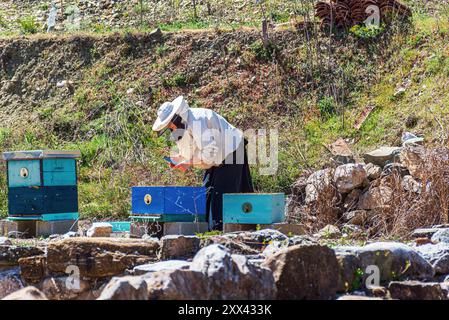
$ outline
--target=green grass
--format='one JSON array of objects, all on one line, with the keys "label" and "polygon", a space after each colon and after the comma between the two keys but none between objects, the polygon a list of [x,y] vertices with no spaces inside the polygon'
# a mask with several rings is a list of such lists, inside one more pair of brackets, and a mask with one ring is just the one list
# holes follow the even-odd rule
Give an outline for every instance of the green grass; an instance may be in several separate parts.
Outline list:
[{"label": "green grass", "polygon": [[26,34],[34,34],[38,32],[39,30],[39,26],[37,22],[36,21],[35,17],[31,16],[26,16],[17,20],[18,24],[19,24],[21,33]]},{"label": "green grass", "polygon": [[212,24],[199,20],[190,20],[185,22],[181,21],[176,21],[169,23],[163,23],[158,25],[159,28],[163,31],[172,32],[179,31],[187,29],[196,30],[209,28],[213,26]]}]

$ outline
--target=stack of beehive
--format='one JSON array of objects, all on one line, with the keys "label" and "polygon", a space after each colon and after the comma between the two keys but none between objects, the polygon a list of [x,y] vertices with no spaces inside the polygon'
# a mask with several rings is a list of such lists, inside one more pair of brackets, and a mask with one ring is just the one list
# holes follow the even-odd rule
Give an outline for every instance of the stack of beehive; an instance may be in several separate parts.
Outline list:
[{"label": "stack of beehive", "polygon": [[368,7],[373,5],[378,7],[381,18],[386,20],[395,17],[407,17],[411,16],[411,10],[406,6],[395,0],[331,0],[331,2],[325,2],[321,1],[316,4],[316,15],[321,21],[322,25],[327,26],[331,25],[338,28],[348,28],[361,23],[367,19],[373,12]]}]

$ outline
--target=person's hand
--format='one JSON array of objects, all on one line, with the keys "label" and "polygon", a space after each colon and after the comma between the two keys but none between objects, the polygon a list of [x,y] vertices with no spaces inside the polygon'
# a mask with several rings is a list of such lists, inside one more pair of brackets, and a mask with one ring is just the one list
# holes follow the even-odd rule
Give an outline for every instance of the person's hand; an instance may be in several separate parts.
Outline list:
[{"label": "person's hand", "polygon": [[182,171],[182,172],[186,172],[189,169],[190,165],[188,164],[183,163],[175,166],[173,166],[174,169],[178,169]]}]

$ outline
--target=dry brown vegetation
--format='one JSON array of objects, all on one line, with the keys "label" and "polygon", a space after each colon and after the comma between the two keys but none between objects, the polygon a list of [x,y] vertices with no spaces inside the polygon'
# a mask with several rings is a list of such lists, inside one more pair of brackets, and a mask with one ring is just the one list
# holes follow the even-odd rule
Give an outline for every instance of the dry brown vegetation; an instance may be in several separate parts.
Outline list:
[{"label": "dry brown vegetation", "polygon": [[307,175],[301,178],[293,185],[292,196],[289,206],[289,221],[305,223],[311,233],[315,232],[329,224],[344,227],[348,221],[344,219],[344,214],[359,209],[360,196],[371,189],[381,187],[385,192],[381,204],[371,210],[367,210],[362,223],[358,223],[368,237],[398,237],[407,238],[414,229],[429,226],[448,223],[449,219],[449,148],[444,147],[429,149],[420,148],[412,149],[408,154],[414,155],[413,162],[408,162],[403,158],[401,164],[397,163],[383,170],[379,178],[365,182],[359,191],[346,194],[339,193],[332,179],[336,167],[325,169],[326,174],[321,178],[314,181],[313,186],[318,192],[315,201],[307,202]]}]

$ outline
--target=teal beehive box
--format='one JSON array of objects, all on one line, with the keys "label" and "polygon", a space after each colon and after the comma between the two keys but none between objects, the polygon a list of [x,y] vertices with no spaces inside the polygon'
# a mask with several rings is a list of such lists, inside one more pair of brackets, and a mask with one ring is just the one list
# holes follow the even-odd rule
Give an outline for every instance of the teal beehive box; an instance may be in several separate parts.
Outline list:
[{"label": "teal beehive box", "polygon": [[285,195],[282,193],[240,193],[236,194],[223,194],[223,223],[234,224],[269,224],[283,222],[285,215]]},{"label": "teal beehive box", "polygon": [[7,164],[8,202],[8,213],[10,219],[23,220],[42,220],[46,221],[61,220],[76,220],[78,217],[78,204],[77,171],[76,159],[80,157],[80,151],[60,151],[35,150],[31,151],[3,152],[3,159]]}]

